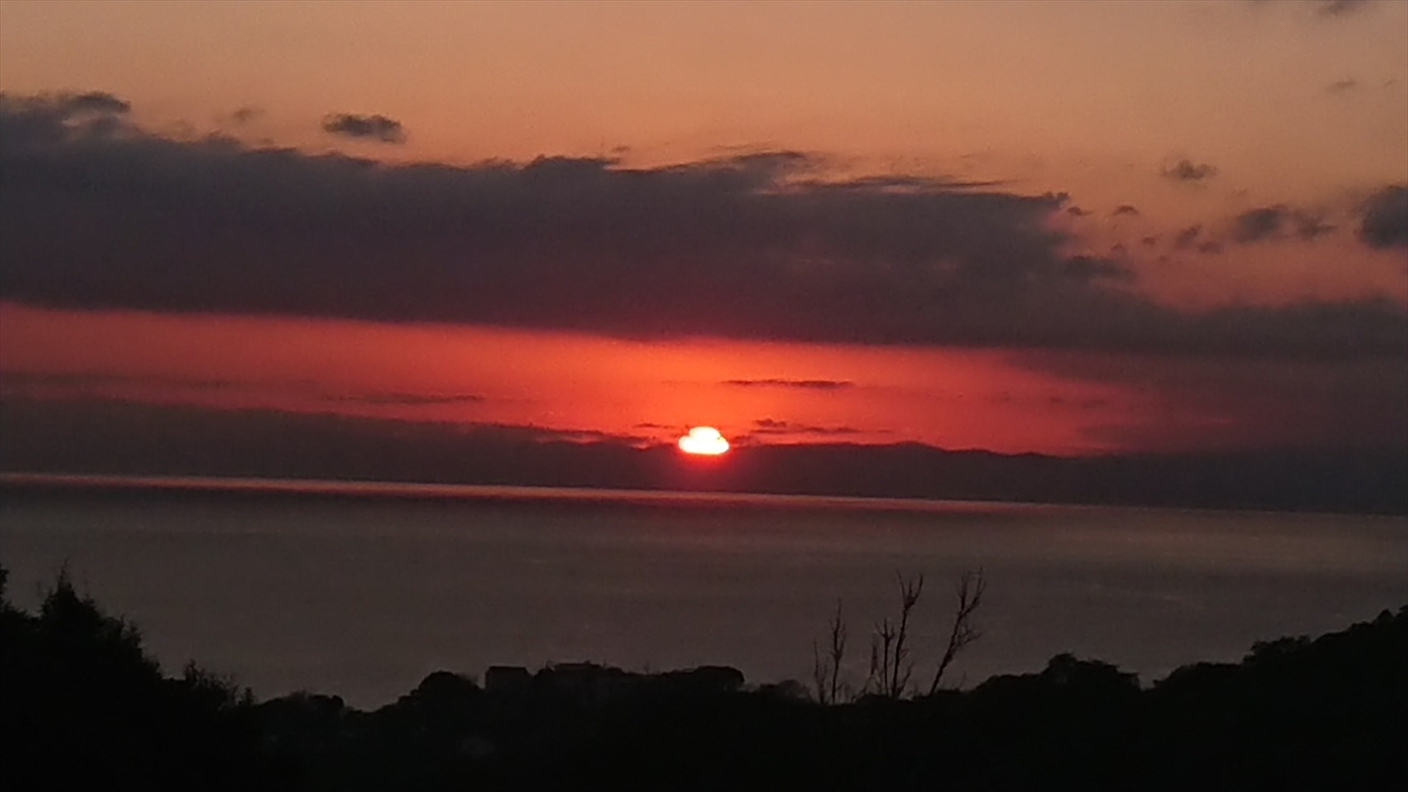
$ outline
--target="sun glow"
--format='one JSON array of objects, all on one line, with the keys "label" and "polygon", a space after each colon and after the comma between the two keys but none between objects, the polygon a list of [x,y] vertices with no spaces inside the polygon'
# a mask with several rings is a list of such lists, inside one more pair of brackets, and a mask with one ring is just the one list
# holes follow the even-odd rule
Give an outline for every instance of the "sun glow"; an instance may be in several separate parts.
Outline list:
[{"label": "sun glow", "polygon": [[727,452],[730,448],[728,441],[724,439],[718,430],[707,426],[693,427],[687,435],[679,439],[678,446],[685,453],[696,455],[718,456]]}]

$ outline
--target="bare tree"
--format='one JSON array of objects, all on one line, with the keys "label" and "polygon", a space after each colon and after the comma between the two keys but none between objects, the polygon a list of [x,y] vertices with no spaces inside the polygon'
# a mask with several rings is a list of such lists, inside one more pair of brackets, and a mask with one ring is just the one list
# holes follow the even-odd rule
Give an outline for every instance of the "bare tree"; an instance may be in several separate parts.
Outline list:
[{"label": "bare tree", "polygon": [[840,679],[840,672],[846,651],[847,629],[843,618],[842,601],[838,599],[835,612],[829,623],[830,635],[830,644],[827,656],[823,659],[817,644],[813,643],[814,657],[813,678],[817,692],[818,701],[825,705],[837,703],[843,691]]},{"label": "bare tree", "polygon": [[[908,578],[896,570],[901,606],[897,620],[885,617],[875,624],[871,639],[869,671],[860,693],[891,699],[898,699],[915,692],[910,685],[914,669],[909,627],[912,614],[923,593],[925,575]],[[929,696],[937,692],[947,670],[961,651],[981,637],[981,631],[975,626],[974,615],[981,604],[986,585],[983,569],[964,571],[955,587],[956,607],[947,644],[928,691]],[[856,694],[840,677],[847,645],[847,628],[843,617],[842,602],[838,600],[835,612],[829,621],[830,634],[829,647],[825,654],[817,642],[813,642],[813,683],[818,701],[823,704],[835,704]]]},{"label": "bare tree", "polygon": [[946,648],[929,689],[929,695],[934,695],[938,690],[944,674],[959,652],[982,636],[981,631],[974,625],[973,615],[979,606],[986,586],[982,568],[975,571],[968,571],[963,574],[955,588],[957,602],[954,619]]},{"label": "bare tree", "polygon": [[887,616],[877,623],[872,636],[870,666],[866,689],[884,698],[898,699],[904,694],[908,687],[913,670],[913,662],[908,659],[911,652],[908,642],[909,634],[908,627],[910,616],[922,593],[924,582],[924,575],[909,580],[897,571],[896,575],[901,597],[901,609],[898,621],[892,622]]}]

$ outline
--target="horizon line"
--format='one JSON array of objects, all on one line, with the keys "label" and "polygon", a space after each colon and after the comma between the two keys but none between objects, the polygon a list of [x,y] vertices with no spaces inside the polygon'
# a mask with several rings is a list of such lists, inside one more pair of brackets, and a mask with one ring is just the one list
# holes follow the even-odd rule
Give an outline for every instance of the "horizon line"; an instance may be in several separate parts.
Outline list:
[{"label": "horizon line", "polygon": [[299,495],[360,498],[394,498],[429,500],[540,501],[564,503],[621,503],[652,506],[677,506],[824,509],[934,513],[968,513],[1040,510],[1132,510],[1187,511],[1180,508],[990,500],[975,500],[741,492],[548,486],[350,479],[329,479],[142,474],[62,473],[19,471],[0,471],[0,489],[24,487],[171,492]]}]

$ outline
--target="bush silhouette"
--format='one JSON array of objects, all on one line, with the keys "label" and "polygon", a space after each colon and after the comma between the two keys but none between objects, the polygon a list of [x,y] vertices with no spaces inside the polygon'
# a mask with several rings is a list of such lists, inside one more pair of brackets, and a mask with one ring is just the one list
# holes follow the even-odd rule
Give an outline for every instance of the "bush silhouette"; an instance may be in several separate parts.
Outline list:
[{"label": "bush silhouette", "polygon": [[137,786],[150,789],[228,789],[246,785],[260,778],[257,733],[247,700],[232,685],[192,665],[179,678],[164,678],[157,663],[143,651],[140,633],[131,624],[103,613],[91,598],[79,594],[63,571],[45,595],[37,615],[29,615],[2,601],[0,627],[0,698],[7,758],[3,772],[10,789],[71,789]]},{"label": "bush silhouette", "polygon": [[407,695],[372,712],[350,708],[337,696],[298,693],[255,704],[228,681],[190,665],[180,677],[164,677],[131,624],[105,614],[62,574],[34,615],[14,609],[3,597],[5,576],[0,568],[0,716],[5,726],[0,781],[6,789],[360,790],[519,789],[1100,789],[1385,788],[1408,776],[1408,607],[1315,639],[1291,638],[1256,644],[1241,663],[1203,663],[1182,667],[1146,689],[1134,675],[1103,662],[1060,653],[1039,673],[995,677],[968,691],[946,690],[915,698],[868,697],[827,706],[810,699],[796,681],[749,689],[737,669],[716,667],[643,675],[591,663],[568,663],[510,675],[513,683],[482,689],[471,677],[444,671],[429,675]]}]

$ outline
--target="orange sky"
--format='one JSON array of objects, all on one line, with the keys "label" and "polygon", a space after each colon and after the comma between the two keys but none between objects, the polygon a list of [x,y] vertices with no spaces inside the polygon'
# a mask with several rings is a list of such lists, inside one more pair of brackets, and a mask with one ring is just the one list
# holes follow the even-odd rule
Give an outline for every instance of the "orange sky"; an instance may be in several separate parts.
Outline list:
[{"label": "orange sky", "polygon": [[[1123,288],[1178,310],[1368,298],[1408,306],[1408,268],[1402,248],[1369,249],[1352,231],[1360,206],[1382,186],[1408,183],[1408,2],[1368,3],[1332,15],[1325,4],[1277,3],[349,3],[31,3],[0,1],[0,89],[12,95],[104,90],[132,103],[135,124],[178,141],[219,131],[255,148],[284,145],[308,153],[339,151],[386,162],[526,161],[540,155],[611,156],[641,167],[764,150],[804,150],[826,165],[820,179],[895,173],[993,182],[1015,194],[1066,193],[1074,210],[1052,221],[1068,235],[1068,252],[1111,256],[1135,274]],[[628,341],[591,335],[493,327],[29,308],[1,292],[0,368],[10,392],[69,399],[80,395],[209,406],[522,425],[667,441],[688,425],[707,423],[756,442],[916,441],[949,447],[1066,454],[1195,446],[1248,416],[1242,395],[1187,402],[1134,377],[1091,375],[1089,365],[1036,365],[1021,350],[857,346],[732,340]],[[1269,204],[1312,215],[1334,229],[1308,242],[1287,236],[1253,244],[1229,244],[1237,215]],[[383,114],[403,124],[407,141],[398,147],[334,138],[319,130],[320,118],[335,112]],[[1211,166],[1208,177],[1179,181],[1163,173],[1180,161]],[[1209,243],[1201,253],[1171,240],[1195,224]],[[1150,363],[1107,358],[1094,369],[1126,371]],[[1275,443],[1274,431],[1260,425],[1232,435]],[[1320,370],[1285,376],[1310,390]]]},{"label": "orange sky", "polygon": [[[1188,197],[1161,187],[1147,168],[1175,155],[1218,162],[1224,175],[1213,198],[1247,190],[1251,199],[1326,199],[1331,192],[1408,178],[1402,144],[1408,130],[1408,5],[1390,1],[1331,18],[1307,3],[696,3],[276,3],[7,2],[0,4],[0,86],[11,92],[102,88],[134,101],[141,119],[207,131],[240,106],[260,109],[246,134],[309,147],[334,145],[317,133],[316,120],[331,111],[381,112],[404,122],[411,134],[404,150],[369,151],[379,157],[464,161],[556,154],[595,155],[625,147],[639,161],[682,161],[729,146],[781,146],[830,153],[841,160],[1018,181],[1035,189],[1065,189],[1100,210],[1137,198],[1174,208]],[[1354,89],[1328,94],[1328,85],[1353,79]]]}]

